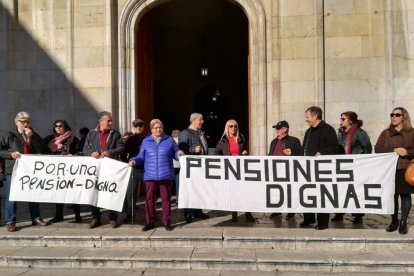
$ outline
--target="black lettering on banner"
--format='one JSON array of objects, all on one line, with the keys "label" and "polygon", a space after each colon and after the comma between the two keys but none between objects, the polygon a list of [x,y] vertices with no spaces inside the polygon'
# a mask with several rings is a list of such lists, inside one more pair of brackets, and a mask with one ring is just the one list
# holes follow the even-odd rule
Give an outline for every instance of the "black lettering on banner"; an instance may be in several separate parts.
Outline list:
[{"label": "black lettering on banner", "polygon": [[59,163],[57,167],[57,175],[61,175],[63,176],[65,175],[65,171],[66,165],[65,163]]},{"label": "black lettering on banner", "polygon": [[47,174],[52,174],[54,171],[56,167],[56,165],[52,163],[48,165],[47,165],[45,170]]},{"label": "black lettering on banner", "polygon": [[97,171],[97,167],[95,166],[90,166],[92,167],[88,167],[87,172],[88,175],[91,176],[96,176]]},{"label": "black lettering on banner", "polygon": [[291,184],[288,184],[287,187],[287,207],[290,208],[292,207],[292,193]]},{"label": "black lettering on banner", "polygon": [[35,161],[33,174],[36,174],[36,171],[39,171],[43,169],[45,164],[43,163],[45,162],[39,161]]},{"label": "black lettering on banner", "polygon": [[365,204],[365,208],[380,209],[382,209],[382,204],[381,197],[371,196],[370,197],[369,190],[372,189],[381,189],[381,185],[379,184],[364,184],[364,190],[365,200],[371,200],[376,202],[376,204]]},{"label": "black lettering on banner", "polygon": [[[290,172],[289,167],[289,160],[277,159],[273,159],[272,161],[273,179],[274,182],[283,182],[290,181],[290,177],[289,172]],[[285,177],[280,177],[279,179],[278,175],[277,164],[280,163],[284,164]]]},{"label": "black lettering on banner", "polygon": [[306,160],[306,172],[303,168],[298,160],[293,160],[293,164],[294,180],[296,182],[298,182],[298,171],[300,171],[301,175],[305,178],[308,183],[309,181],[310,183],[311,179],[310,160]]},{"label": "black lettering on banner", "polygon": [[240,163],[240,159],[236,159],[236,169],[234,168],[229,160],[230,159],[224,159],[224,160],[225,180],[229,180],[229,170],[231,171],[233,175],[236,180],[241,180]]},{"label": "black lettering on banner", "polygon": [[[220,169],[220,159],[216,158],[206,158],[205,161],[205,175],[206,179],[219,179],[221,178],[220,175],[214,175],[210,174],[210,169]],[[218,163],[218,165],[216,164],[212,164],[214,163]]]},{"label": "black lettering on banner", "polygon": [[190,178],[190,175],[191,167],[196,167],[200,168],[201,166],[201,159],[197,158],[186,157],[186,178]]},{"label": "black lettering on banner", "polygon": [[325,200],[327,197],[334,208],[338,208],[339,207],[338,194],[338,189],[337,184],[332,184],[333,194],[333,195],[330,193],[326,186],[326,185],[321,184],[323,185],[320,185],[321,193],[321,208],[325,208],[326,206],[326,200]]},{"label": "black lettering on banner", "polygon": [[316,196],[309,196],[306,198],[312,202],[310,203],[306,203],[304,200],[304,191],[307,189],[314,189],[316,188],[316,184],[306,184],[301,186],[299,191],[300,199],[300,203],[303,207],[310,208],[315,208],[317,207],[317,203]]},{"label": "black lettering on banner", "polygon": [[269,180],[269,174],[268,161],[266,158],[264,161],[265,167],[264,165],[265,180],[267,183]]},{"label": "black lettering on banner", "polygon": [[245,174],[254,174],[255,176],[256,177],[251,177],[247,176],[246,175],[245,180],[250,181],[261,181],[261,171],[259,170],[253,170],[249,169],[249,165],[252,163],[260,163],[260,160],[258,159],[246,159],[244,163],[244,168]]},{"label": "black lettering on banner", "polygon": [[348,187],[344,204],[344,208],[347,208],[349,203],[349,200],[353,198],[356,208],[360,208],[360,205],[359,200],[355,191],[355,188],[353,184],[349,184]]},{"label": "black lettering on banner", "polygon": [[30,182],[30,177],[26,175],[27,176],[22,176],[19,180],[21,184],[21,190],[24,191],[24,188],[26,184]]},{"label": "black lettering on banner", "polygon": [[337,177],[336,181],[337,180],[339,182],[353,182],[354,180],[354,174],[353,170],[342,170],[341,168],[341,164],[346,163],[353,163],[353,159],[337,159],[336,162],[336,174],[339,175],[348,175],[348,177]]},{"label": "black lettering on banner", "polygon": [[94,184],[94,181],[90,179],[86,179],[85,184],[85,189],[89,189],[93,188]]},{"label": "black lettering on banner", "polygon": [[[266,187],[266,207],[269,208],[278,208],[282,206],[284,202],[284,193],[283,188],[281,185],[277,184],[267,184]],[[271,202],[271,191],[273,190],[279,190],[279,202],[275,203]]]},{"label": "black lettering on banner", "polygon": [[49,190],[53,189],[54,185],[53,183],[54,179],[51,179],[47,180],[45,184],[46,184],[45,190]]},{"label": "black lettering on banner", "polygon": [[328,164],[332,162],[331,160],[315,160],[315,181],[318,182],[332,182],[332,178],[322,178],[321,175],[325,174],[332,175],[332,171],[328,170],[320,170],[319,167],[320,164]]}]

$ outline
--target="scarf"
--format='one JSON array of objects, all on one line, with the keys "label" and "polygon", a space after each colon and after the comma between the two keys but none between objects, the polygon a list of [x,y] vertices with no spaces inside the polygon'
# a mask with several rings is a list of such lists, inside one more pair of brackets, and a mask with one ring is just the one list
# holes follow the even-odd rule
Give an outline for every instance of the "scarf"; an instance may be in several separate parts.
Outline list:
[{"label": "scarf", "polygon": [[[352,140],[354,135],[357,128],[357,126],[356,124],[352,124],[351,128],[349,129],[348,134],[347,140],[345,146],[345,153],[347,154],[351,154],[352,152]],[[346,133],[346,130],[344,130],[344,133]]]},{"label": "scarf", "polygon": [[52,152],[56,152],[60,150],[64,147],[63,143],[70,137],[71,137],[72,134],[69,130],[62,135],[58,136],[54,138],[49,142],[48,146]]}]

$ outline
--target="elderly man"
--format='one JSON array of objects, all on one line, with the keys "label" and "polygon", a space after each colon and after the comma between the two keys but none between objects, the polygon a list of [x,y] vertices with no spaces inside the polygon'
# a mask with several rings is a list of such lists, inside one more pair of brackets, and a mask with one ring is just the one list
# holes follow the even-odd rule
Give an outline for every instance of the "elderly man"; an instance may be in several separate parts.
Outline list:
[{"label": "elderly man", "polygon": [[[287,121],[284,120],[279,122],[272,127],[276,129],[276,138],[271,141],[270,147],[268,155],[271,156],[298,156],[303,155],[301,146],[300,141],[298,138],[289,135],[289,125]],[[289,213],[286,217],[287,220],[294,220],[294,213]],[[281,213],[273,213],[269,216],[272,218],[281,215]]]},{"label": "elderly man", "polygon": [[[99,125],[88,133],[83,149],[83,154],[86,156],[91,156],[95,158],[100,158],[107,157],[119,160],[126,150],[120,132],[112,129],[113,118],[111,113],[106,111],[99,112]],[[89,226],[92,229],[101,225],[101,213],[99,207],[92,206],[91,210],[93,218]],[[109,211],[110,226],[113,228],[117,228],[117,212],[113,211]]]},{"label": "elderly man", "polygon": [[[143,172],[144,170],[142,165],[134,165],[131,170],[131,174],[125,198],[124,206],[124,210],[126,213],[126,217],[123,221],[127,223],[129,222],[133,223],[135,214],[134,213],[134,209],[136,205],[137,191],[141,190],[140,189],[140,184],[143,183]],[[138,155],[141,147],[142,142],[145,137],[144,128],[144,121],[141,119],[135,119],[132,123],[133,135],[128,138],[125,142],[126,157],[126,161]]]},{"label": "elderly man", "polygon": [[[305,120],[309,126],[309,127],[305,134],[303,142],[304,154],[306,156],[313,156],[340,154],[341,148],[338,143],[335,129],[331,126],[322,120],[322,109],[316,106],[311,106],[305,112]],[[317,213],[317,224],[315,227],[316,230],[322,230],[328,228],[329,220],[329,213]],[[300,227],[308,227],[315,222],[315,213],[304,213],[304,221],[300,223]]]},{"label": "elderly man", "polygon": [[[12,232],[17,231],[16,224],[16,203],[9,200],[11,180],[11,176],[15,160],[19,158],[21,153],[26,154],[43,154],[47,153],[47,148],[42,138],[36,133],[33,130],[30,126],[31,120],[29,113],[23,111],[16,114],[15,121],[16,129],[6,132],[0,139],[0,158],[4,159],[5,161],[6,194],[5,211],[5,219],[7,231]],[[39,203],[33,202],[28,202],[32,225],[46,226],[47,224],[40,216]]]},{"label": "elderly man", "polygon": [[[178,145],[179,149],[183,151],[187,155],[208,155],[208,145],[204,134],[201,130],[202,126],[204,122],[202,114],[198,113],[194,113],[190,115],[190,124],[188,128],[181,131],[178,140]],[[192,222],[193,218],[206,219],[209,217],[203,213],[201,209],[184,209],[184,217],[187,223]]]}]

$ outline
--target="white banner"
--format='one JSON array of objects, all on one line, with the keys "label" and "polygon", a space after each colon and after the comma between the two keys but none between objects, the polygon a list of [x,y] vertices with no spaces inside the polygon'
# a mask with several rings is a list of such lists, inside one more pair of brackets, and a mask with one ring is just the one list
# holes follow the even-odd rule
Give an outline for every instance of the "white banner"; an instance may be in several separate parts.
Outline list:
[{"label": "white banner", "polygon": [[127,164],[109,158],[97,159],[92,157],[70,156],[32,155],[21,155],[21,158],[17,159],[14,167],[11,181],[10,200],[15,201],[43,202],[54,203],[69,203],[86,204],[121,212],[123,207],[124,200],[130,176],[131,169]]},{"label": "white banner", "polygon": [[292,156],[184,156],[180,158],[181,168],[180,175],[179,208],[193,208],[248,212],[262,212],[271,213],[275,212],[298,213],[365,213],[392,214],[394,210],[395,173],[398,155],[394,153],[384,154],[334,155],[314,157]]}]

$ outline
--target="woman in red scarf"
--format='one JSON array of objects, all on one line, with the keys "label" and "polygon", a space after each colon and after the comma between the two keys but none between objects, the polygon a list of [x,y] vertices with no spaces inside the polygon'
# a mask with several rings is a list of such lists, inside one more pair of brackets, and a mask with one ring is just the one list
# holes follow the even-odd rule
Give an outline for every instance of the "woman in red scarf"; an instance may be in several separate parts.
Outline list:
[{"label": "woman in red scarf", "polygon": [[[372,153],[372,146],[368,134],[363,130],[361,128],[363,124],[363,121],[358,119],[358,115],[352,111],[348,111],[341,114],[340,121],[340,127],[337,134],[338,138],[338,143],[343,146],[346,154],[368,154]],[[365,214],[352,214],[354,217],[353,223],[358,224],[362,223],[362,218]],[[343,214],[336,214],[334,218],[331,219],[331,221],[343,221]]]},{"label": "woman in red scarf", "polygon": [[[72,135],[71,129],[66,120],[56,120],[53,124],[53,135],[48,136],[44,139],[47,144],[51,155],[75,155],[77,152],[77,146],[79,142],[79,139]],[[63,204],[56,204],[56,211],[55,216],[48,223],[54,223],[63,221]],[[72,206],[74,210],[76,223],[81,223],[82,219],[80,215],[80,204],[73,204]]]}]

